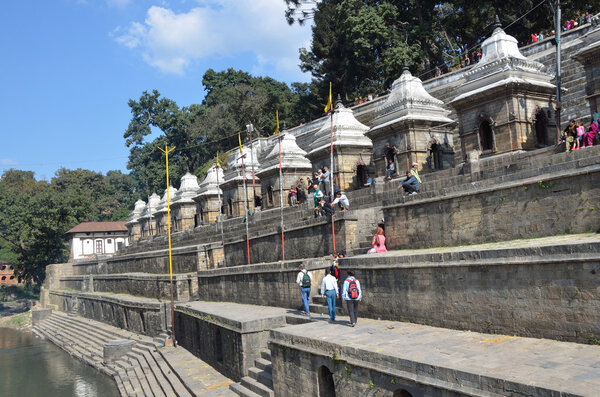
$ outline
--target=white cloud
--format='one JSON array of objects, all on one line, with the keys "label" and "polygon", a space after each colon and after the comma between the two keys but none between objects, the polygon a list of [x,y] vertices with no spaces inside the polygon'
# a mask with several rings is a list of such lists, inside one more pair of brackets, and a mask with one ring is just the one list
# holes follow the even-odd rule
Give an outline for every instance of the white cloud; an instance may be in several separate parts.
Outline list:
[{"label": "white cloud", "polygon": [[166,73],[182,75],[194,61],[215,58],[234,57],[250,53],[255,54],[250,69],[255,73],[263,73],[270,70],[286,75],[293,75],[295,79],[301,76],[298,66],[298,48],[307,45],[311,34],[309,26],[289,26],[284,19],[285,2],[281,0],[215,0],[201,2],[195,7],[186,12],[178,13],[168,8],[153,6],[148,9],[144,22],[132,22],[128,27],[115,29],[111,34],[118,43],[135,51],[149,64]]},{"label": "white cloud", "polygon": [[0,164],[4,166],[17,166],[18,164],[17,160],[14,158],[4,158],[0,159]]}]

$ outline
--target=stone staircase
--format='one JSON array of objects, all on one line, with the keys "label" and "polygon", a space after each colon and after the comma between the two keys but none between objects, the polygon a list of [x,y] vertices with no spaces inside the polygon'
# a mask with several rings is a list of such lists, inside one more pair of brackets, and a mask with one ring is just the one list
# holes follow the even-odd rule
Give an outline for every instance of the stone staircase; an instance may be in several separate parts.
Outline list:
[{"label": "stone staircase", "polygon": [[[143,396],[166,397],[176,396],[189,397],[193,396],[157,350],[158,345],[149,338],[143,337],[96,322],[89,321],[70,314],[54,313],[51,316],[33,327],[33,332],[40,337],[48,339],[73,356],[83,361],[104,373],[114,378],[122,396]],[[117,339],[135,339],[135,344],[131,351],[120,359],[111,364],[105,363],[103,357],[103,347],[108,341]]]},{"label": "stone staircase", "polygon": [[270,351],[264,351],[260,353],[262,357],[255,360],[255,367],[249,368],[248,375],[242,378],[241,382],[230,385],[230,389],[235,392],[238,396],[245,397],[273,397],[274,395],[272,372],[272,365]]},{"label": "stone staircase", "polygon": [[[309,306],[311,314],[320,314],[324,316],[328,316],[328,308],[326,298],[319,295],[312,297],[312,302]],[[347,311],[341,298],[341,286],[340,288],[340,297],[336,299],[336,315],[347,315]],[[343,284],[344,278],[340,278]]]}]

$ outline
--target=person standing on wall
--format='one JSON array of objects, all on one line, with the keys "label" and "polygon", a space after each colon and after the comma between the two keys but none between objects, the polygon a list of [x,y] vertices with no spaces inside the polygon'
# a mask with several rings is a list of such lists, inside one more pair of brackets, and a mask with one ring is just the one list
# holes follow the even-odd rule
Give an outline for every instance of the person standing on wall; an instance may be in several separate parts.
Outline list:
[{"label": "person standing on wall", "polygon": [[336,313],[336,297],[339,297],[339,291],[338,287],[337,280],[330,272],[329,267],[325,271],[325,276],[323,279],[321,287],[321,296],[325,296],[327,301],[328,308],[330,319],[329,321],[331,322],[335,321]]},{"label": "person standing on wall", "polygon": [[342,299],[346,301],[349,315],[350,319],[349,325],[353,327],[357,324],[358,310],[358,305],[362,298],[362,292],[359,280],[355,278],[354,271],[348,271],[347,274],[348,276],[344,282],[342,289]]},{"label": "person standing on wall", "polygon": [[304,314],[308,316],[310,315],[309,300],[310,293],[311,289],[312,279],[312,274],[307,271],[304,264],[300,264],[299,268],[300,270],[296,278],[296,282],[300,287],[301,296],[304,308]]}]

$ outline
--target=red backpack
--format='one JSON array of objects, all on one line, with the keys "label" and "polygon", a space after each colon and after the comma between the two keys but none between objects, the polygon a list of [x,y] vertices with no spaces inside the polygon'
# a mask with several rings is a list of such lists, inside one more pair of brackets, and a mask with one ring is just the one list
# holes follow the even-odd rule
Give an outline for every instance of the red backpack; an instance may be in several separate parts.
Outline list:
[{"label": "red backpack", "polygon": [[349,280],[348,291],[348,297],[351,299],[358,299],[359,295],[359,292],[358,287],[356,282],[356,278],[351,279],[353,280]]}]

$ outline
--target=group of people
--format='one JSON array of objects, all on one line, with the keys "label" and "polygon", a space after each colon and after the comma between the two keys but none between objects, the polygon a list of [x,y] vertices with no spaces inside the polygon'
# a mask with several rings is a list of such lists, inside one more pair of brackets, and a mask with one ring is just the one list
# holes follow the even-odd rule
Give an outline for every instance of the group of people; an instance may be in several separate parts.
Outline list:
[{"label": "group of people", "polygon": [[[588,23],[591,21],[591,15],[588,11],[587,13],[578,15],[575,19],[569,19],[562,28],[562,31],[567,31],[571,30]],[[555,31],[553,30],[549,34],[542,31],[539,33],[532,33],[530,37],[530,43],[533,43],[544,40],[546,38],[551,37],[555,35]]]},{"label": "group of people", "polygon": [[[333,323],[336,319],[336,307],[337,301],[340,297],[340,289],[341,291],[341,297],[346,303],[349,316],[349,321],[348,325],[352,327],[356,326],[358,317],[358,305],[362,300],[362,291],[360,283],[352,270],[347,270],[347,276],[342,282],[340,278],[339,264],[338,260],[344,257],[343,252],[333,254],[333,264],[325,270],[325,276],[321,282],[320,291],[320,295],[325,298],[328,306],[329,321]],[[310,304],[309,300],[313,279],[312,273],[307,270],[304,264],[301,264],[296,278],[296,282],[300,287],[300,291],[304,310],[303,315],[310,316]]]},{"label": "group of people", "polygon": [[563,130],[561,138],[564,143],[565,141],[566,152],[571,151],[586,147],[593,146],[594,144],[598,144],[599,120],[599,115],[596,111],[593,116],[590,123],[586,128],[583,122],[571,119],[567,127]]}]

